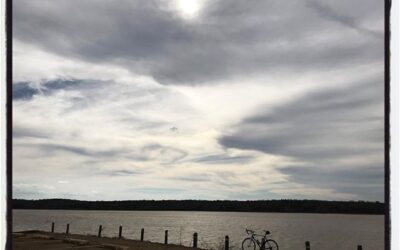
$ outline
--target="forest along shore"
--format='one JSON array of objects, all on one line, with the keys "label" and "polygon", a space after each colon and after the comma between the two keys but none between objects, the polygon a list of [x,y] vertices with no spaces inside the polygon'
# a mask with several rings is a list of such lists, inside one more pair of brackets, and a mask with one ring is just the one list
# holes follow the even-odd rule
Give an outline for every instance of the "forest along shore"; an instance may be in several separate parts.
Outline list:
[{"label": "forest along shore", "polygon": [[192,247],[181,246],[177,245],[147,242],[143,242],[135,240],[103,237],[100,238],[95,236],[89,235],[66,234],[60,233],[52,233],[34,230],[36,231],[28,231],[16,232],[12,234],[12,238],[13,250],[24,250],[28,249],[33,250],[43,250],[71,249],[100,250],[104,249],[125,250],[135,249],[136,250],[187,250]]},{"label": "forest along shore", "polygon": [[213,201],[205,200],[136,200],[114,201],[87,201],[64,199],[50,199],[34,200],[12,199],[12,209],[51,209],[74,210],[118,210],[131,211],[135,210],[146,211],[199,211],[242,212],[270,212],[293,213],[323,213],[346,214],[384,214],[386,204],[378,201],[374,202],[368,201],[334,201],[312,200],[249,200],[245,201],[229,200],[217,200]]}]

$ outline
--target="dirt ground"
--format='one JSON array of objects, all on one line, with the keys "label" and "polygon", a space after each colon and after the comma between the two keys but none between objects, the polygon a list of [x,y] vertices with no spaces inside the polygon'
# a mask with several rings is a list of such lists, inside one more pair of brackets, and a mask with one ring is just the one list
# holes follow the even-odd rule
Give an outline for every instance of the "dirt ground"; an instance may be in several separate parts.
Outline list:
[{"label": "dirt ground", "polygon": [[142,242],[135,240],[102,237],[90,236],[71,234],[50,233],[38,231],[27,231],[23,232],[13,233],[12,239],[13,250],[50,250],[73,249],[96,250],[112,249],[117,250],[188,250],[193,248],[175,245],[167,245],[158,243]]}]

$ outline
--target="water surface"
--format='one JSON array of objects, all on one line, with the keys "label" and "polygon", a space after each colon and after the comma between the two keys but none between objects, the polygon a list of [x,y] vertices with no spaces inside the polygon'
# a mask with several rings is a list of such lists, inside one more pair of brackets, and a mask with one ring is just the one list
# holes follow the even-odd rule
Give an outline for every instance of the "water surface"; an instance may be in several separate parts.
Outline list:
[{"label": "water surface", "polygon": [[358,244],[363,245],[363,249],[370,249],[377,250],[384,249],[384,215],[350,215],[328,214],[272,213],[222,212],[150,211],[99,211],[77,210],[13,210],[13,231],[37,229],[49,231],[51,227],[51,222],[55,221],[55,231],[64,233],[67,223],[70,223],[70,233],[97,235],[98,225],[103,225],[103,235],[112,237],[117,236],[119,226],[123,225],[123,237],[139,240],[141,227],[145,229],[145,239],[154,242],[164,242],[164,230],[169,230],[169,242],[188,246],[192,244],[192,236],[194,232],[198,232],[199,246],[204,248],[213,249],[221,248],[225,235],[229,235],[231,242],[232,249],[240,249],[242,240],[246,237],[245,228],[249,228],[257,231],[266,230],[272,231],[270,237],[278,242],[280,249],[284,250],[295,249],[304,249],[304,241],[310,241],[312,249],[329,250],[345,249],[353,250]]}]

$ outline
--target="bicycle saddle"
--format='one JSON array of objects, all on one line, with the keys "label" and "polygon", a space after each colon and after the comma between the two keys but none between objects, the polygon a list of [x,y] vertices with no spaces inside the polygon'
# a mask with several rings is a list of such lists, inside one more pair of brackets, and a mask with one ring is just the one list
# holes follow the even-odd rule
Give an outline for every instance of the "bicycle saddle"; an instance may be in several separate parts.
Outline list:
[{"label": "bicycle saddle", "polygon": [[270,233],[270,231],[264,230],[263,230],[265,233],[265,235],[269,235]]}]

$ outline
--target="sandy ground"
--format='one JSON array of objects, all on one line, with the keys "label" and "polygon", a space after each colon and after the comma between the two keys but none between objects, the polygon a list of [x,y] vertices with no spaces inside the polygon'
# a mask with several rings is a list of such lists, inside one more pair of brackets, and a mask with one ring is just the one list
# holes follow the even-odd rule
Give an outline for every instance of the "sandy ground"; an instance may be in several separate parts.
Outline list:
[{"label": "sandy ground", "polygon": [[167,245],[158,243],[142,242],[135,240],[112,238],[107,238],[105,237],[99,238],[95,236],[91,236],[71,234],[52,233],[37,231],[26,231],[24,232],[13,233],[13,242],[12,240],[13,250],[50,250],[73,249],[96,250],[112,249],[117,250],[148,250],[152,249],[157,250],[188,250],[193,248],[175,245]]}]

